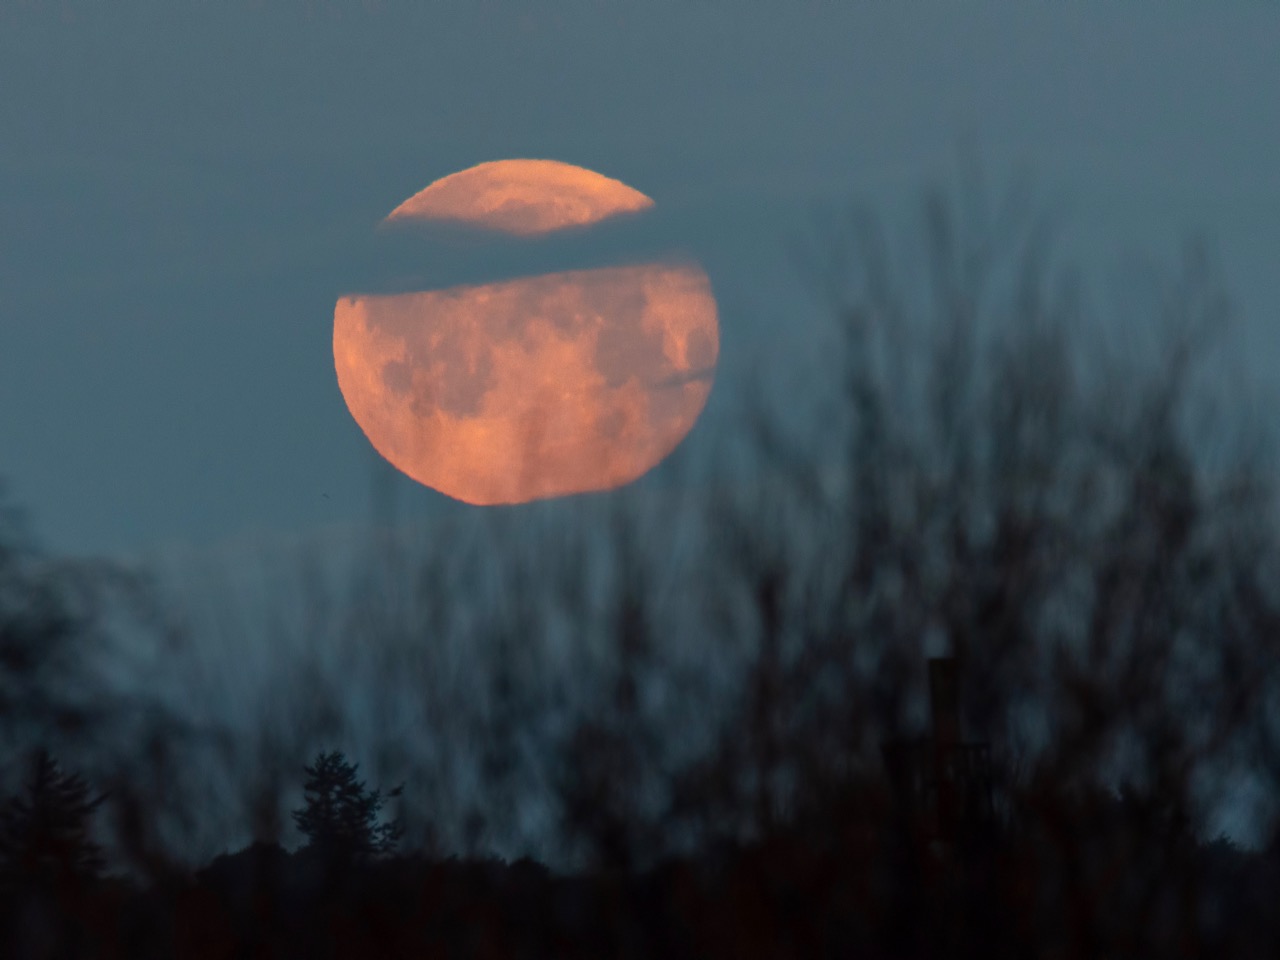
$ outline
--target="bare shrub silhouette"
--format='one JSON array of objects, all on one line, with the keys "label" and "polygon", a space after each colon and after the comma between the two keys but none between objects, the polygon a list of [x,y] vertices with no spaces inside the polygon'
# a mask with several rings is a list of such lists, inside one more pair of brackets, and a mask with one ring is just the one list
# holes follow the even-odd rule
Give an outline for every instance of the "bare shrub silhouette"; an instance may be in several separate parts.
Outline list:
[{"label": "bare shrub silhouette", "polygon": [[[10,747],[19,745],[33,734],[32,728],[59,718],[73,725],[76,721],[75,709],[66,702],[58,687],[72,674],[76,642],[85,624],[64,580],[56,574],[56,566],[42,556],[34,544],[17,509],[0,499],[0,723]],[[0,498],[6,493],[0,486]]]},{"label": "bare shrub silhouette", "polygon": [[[667,669],[658,635],[660,606],[658,579],[650,549],[655,533],[642,528],[642,516],[614,508],[605,519],[609,539],[599,561],[610,569],[601,597],[599,624],[595,626],[578,612],[578,643],[594,640],[603,661],[594,667],[589,659],[577,668],[595,677],[577,709],[570,711],[570,727],[554,747],[552,781],[559,816],[558,827],[565,844],[578,861],[594,869],[625,873],[639,869],[666,845],[662,791],[666,774],[662,741],[665,731],[654,705],[661,693],[655,687]],[[587,597],[578,586],[572,598],[579,604]]]},{"label": "bare shrub silhouette", "polygon": [[[923,287],[896,274],[878,221],[864,213],[853,220],[854,254],[840,265],[843,375],[823,432],[844,429],[834,484],[817,474],[821,460],[776,465],[812,518],[808,525],[782,524],[768,552],[744,549],[741,536],[727,540],[725,567],[752,557],[744,574],[762,644],[743,682],[747,696],[720,749],[737,755],[737,775],[766,783],[777,766],[778,740],[760,734],[766,690],[791,689],[784,701],[800,723],[789,758],[798,759],[805,743],[831,743],[834,728],[846,743],[801,766],[806,826],[846,824],[857,809],[828,781],[845,770],[852,786],[873,766],[875,742],[918,730],[924,657],[930,646],[961,661],[965,729],[1022,765],[993,776],[1010,843],[1036,850],[1023,892],[1037,890],[1036,914],[1074,950],[1157,949],[1193,941],[1198,880],[1188,861],[1241,759],[1259,742],[1258,719],[1274,715],[1278,599],[1268,577],[1276,558],[1270,480],[1259,446],[1226,450],[1213,468],[1194,434],[1195,374],[1226,314],[1227,303],[1204,250],[1193,247],[1155,308],[1164,350],[1150,367],[1109,358],[1079,334],[1091,330],[1081,290],[1048,274],[1045,243],[1034,223],[1020,236],[1008,214],[985,215],[974,197],[932,194],[925,204],[927,267]],[[808,586],[788,628],[805,649],[792,673],[774,648],[780,581],[793,578]],[[776,561],[781,542],[809,537],[823,544],[821,565],[801,570]],[[746,502],[723,526],[759,532],[775,501]],[[1126,838],[1104,842],[1085,825],[1102,809]],[[830,682],[844,716],[799,707],[820,702]],[[897,883],[917,888],[926,874],[902,867]],[[1124,876],[1123,885],[1099,900],[1104,876]],[[1079,792],[1118,800],[1080,806]],[[894,908],[919,913],[927,904],[917,898]]]}]

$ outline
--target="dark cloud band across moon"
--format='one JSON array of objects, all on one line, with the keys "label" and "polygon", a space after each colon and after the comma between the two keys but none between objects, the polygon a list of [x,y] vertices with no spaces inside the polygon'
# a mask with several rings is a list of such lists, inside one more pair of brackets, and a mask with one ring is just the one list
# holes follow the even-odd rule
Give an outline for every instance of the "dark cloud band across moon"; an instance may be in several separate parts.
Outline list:
[{"label": "dark cloud band across moon", "polygon": [[[662,261],[547,273],[487,283],[391,294],[360,294],[340,298],[334,312],[334,356],[338,382],[349,409],[376,449],[403,473],[457,499],[476,504],[512,503],[615,487],[634,480],[666,457],[693,427],[711,390],[719,347],[717,307],[705,272],[693,261]],[[564,228],[577,228],[614,215],[639,211],[653,203],[633,189],[588,171],[549,161],[505,161],[453,175],[408,200],[393,215],[466,220],[468,196],[476,202],[478,224],[518,234],[551,231],[560,217]],[[537,188],[541,176],[550,176],[545,204]]]}]

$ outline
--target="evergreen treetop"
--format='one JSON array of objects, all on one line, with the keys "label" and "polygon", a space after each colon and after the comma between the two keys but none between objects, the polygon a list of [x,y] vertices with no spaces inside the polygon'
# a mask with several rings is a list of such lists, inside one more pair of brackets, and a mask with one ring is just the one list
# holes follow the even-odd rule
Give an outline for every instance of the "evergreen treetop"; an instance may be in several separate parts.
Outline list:
[{"label": "evergreen treetop", "polygon": [[93,796],[89,785],[80,775],[63,773],[48,752],[42,749],[35,755],[29,777],[22,791],[0,806],[0,886],[14,888],[58,885],[95,879],[103,867],[101,848],[90,838],[91,815],[105,799],[105,795]]},{"label": "evergreen treetop", "polygon": [[[370,791],[357,776],[358,764],[350,764],[340,751],[320,752],[311,766],[305,766],[305,807],[292,812],[295,823],[308,840],[307,846],[330,855],[345,857],[386,854],[392,852],[403,830],[397,820],[379,824],[379,814],[386,800],[380,789]],[[401,788],[397,787],[386,796],[398,796]]]}]

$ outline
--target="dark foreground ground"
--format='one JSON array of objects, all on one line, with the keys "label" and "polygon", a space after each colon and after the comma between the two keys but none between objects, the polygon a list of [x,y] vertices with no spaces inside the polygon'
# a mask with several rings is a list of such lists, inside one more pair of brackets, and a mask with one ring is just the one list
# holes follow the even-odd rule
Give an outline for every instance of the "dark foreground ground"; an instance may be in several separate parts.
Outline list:
[{"label": "dark foreground ground", "polygon": [[264,842],[220,858],[198,873],[141,884],[114,879],[13,893],[5,902],[3,957],[202,958],[372,958],[385,957],[568,958],[1083,957],[1280,957],[1280,856],[1242,852],[1225,843],[1166,846],[1146,856],[1123,834],[1064,829],[1056,837],[1049,831],[946,845],[896,835],[784,836],[699,859],[668,861],[644,872],[613,870],[578,876],[556,876],[534,861],[439,861],[402,857],[353,865],[327,864],[311,851],[292,853]]}]

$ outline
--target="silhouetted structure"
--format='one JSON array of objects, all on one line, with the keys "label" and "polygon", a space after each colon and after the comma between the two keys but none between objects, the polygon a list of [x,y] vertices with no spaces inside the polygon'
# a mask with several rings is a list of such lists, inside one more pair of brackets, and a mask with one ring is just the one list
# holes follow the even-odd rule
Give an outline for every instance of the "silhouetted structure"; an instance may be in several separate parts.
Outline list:
[{"label": "silhouetted structure", "polygon": [[932,727],[932,736],[886,741],[882,746],[883,760],[901,814],[922,839],[950,842],[976,827],[990,823],[993,815],[989,745],[984,742],[965,742],[961,739],[958,688],[958,670],[956,658],[930,658],[928,664]]}]

